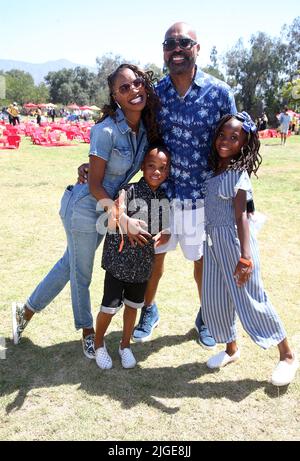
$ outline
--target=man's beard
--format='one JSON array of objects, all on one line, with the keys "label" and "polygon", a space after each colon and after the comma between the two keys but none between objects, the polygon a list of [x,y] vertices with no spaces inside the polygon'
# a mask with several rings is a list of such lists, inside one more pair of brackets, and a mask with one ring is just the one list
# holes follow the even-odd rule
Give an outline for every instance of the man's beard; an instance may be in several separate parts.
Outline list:
[{"label": "man's beard", "polygon": [[[193,69],[196,63],[194,56],[187,56],[183,53],[173,53],[170,57],[168,61],[165,61],[165,64],[169,70],[171,74],[175,75],[179,75],[185,73],[190,70]],[[177,64],[171,59],[175,56],[179,56],[185,59],[184,60],[181,64]]]}]

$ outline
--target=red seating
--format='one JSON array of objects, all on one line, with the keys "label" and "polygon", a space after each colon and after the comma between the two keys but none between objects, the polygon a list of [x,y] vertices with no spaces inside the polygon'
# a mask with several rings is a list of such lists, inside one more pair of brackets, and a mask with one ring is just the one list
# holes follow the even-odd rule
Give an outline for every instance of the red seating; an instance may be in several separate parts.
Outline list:
[{"label": "red seating", "polygon": [[11,147],[18,148],[21,140],[21,137],[18,135],[8,135],[7,137],[8,145],[11,149]]},{"label": "red seating", "polygon": [[7,136],[0,139],[0,143],[4,145],[0,147],[1,151],[3,149],[15,149],[19,148],[19,146],[21,138],[19,135],[7,135]]}]

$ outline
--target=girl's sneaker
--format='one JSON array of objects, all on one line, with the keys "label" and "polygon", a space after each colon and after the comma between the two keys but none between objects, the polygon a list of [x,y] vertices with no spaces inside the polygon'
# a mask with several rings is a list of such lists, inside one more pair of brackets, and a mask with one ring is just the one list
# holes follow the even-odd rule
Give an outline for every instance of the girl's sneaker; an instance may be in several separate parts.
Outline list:
[{"label": "girl's sneaker", "polygon": [[103,347],[98,348],[95,353],[96,362],[99,368],[104,369],[111,369],[112,367],[112,360],[110,356],[107,351],[105,343],[104,342]]},{"label": "girl's sneaker", "polygon": [[279,361],[272,374],[271,381],[272,384],[276,386],[285,386],[290,384],[293,380],[296,374],[296,372],[299,367],[299,363],[297,358],[294,354],[294,360],[291,362],[283,361]]},{"label": "girl's sneaker", "polygon": [[240,351],[239,349],[231,356],[230,356],[224,351],[220,352],[217,354],[211,357],[207,362],[207,364],[208,368],[212,369],[224,367],[230,363],[236,362],[240,357]]},{"label": "girl's sneaker", "polygon": [[134,368],[137,362],[130,348],[127,348],[121,349],[121,347],[119,347],[119,354],[121,359],[121,363],[124,369]]}]

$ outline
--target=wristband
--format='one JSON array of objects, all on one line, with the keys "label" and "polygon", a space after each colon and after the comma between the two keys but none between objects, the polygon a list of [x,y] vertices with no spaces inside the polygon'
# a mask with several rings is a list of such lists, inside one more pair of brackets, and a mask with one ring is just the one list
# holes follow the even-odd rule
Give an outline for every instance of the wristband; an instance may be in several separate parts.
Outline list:
[{"label": "wristband", "polygon": [[241,257],[239,260],[239,262],[240,262],[245,265],[249,267],[253,267],[253,261],[251,259],[249,260]]}]

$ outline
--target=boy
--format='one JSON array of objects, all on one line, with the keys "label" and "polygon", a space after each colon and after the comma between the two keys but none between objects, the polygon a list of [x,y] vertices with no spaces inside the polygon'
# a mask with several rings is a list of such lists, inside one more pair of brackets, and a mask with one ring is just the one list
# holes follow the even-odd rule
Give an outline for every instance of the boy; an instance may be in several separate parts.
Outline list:
[{"label": "boy", "polygon": [[[130,348],[130,339],[135,323],[138,308],[142,308],[144,304],[144,295],[147,283],[151,273],[154,255],[154,246],[166,243],[169,235],[161,231],[169,226],[169,204],[160,185],[166,180],[169,172],[170,156],[167,150],[161,146],[150,146],[146,152],[142,166],[143,176],[139,182],[127,185],[122,191],[108,219],[108,232],[105,239],[102,260],[102,267],[106,270],[103,299],[97,319],[95,340],[96,362],[101,369],[108,369],[112,368],[112,362],[105,345],[104,336],[114,314],[121,309],[124,301],[125,306],[123,320],[123,334],[119,349],[122,366],[126,368],[133,368],[136,364],[136,360]],[[125,207],[125,194],[127,213],[129,217],[133,216],[146,222],[153,239],[143,246],[132,246],[127,235],[123,235],[123,230],[119,220]]]}]

